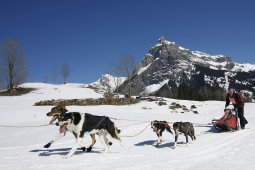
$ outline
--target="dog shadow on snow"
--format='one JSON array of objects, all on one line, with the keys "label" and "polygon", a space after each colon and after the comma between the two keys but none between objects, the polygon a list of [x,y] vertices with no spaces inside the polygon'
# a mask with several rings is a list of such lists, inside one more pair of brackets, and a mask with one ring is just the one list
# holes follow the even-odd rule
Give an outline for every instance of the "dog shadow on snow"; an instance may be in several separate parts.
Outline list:
[{"label": "dog shadow on snow", "polygon": [[[59,149],[35,149],[30,151],[30,152],[35,153],[39,153],[38,156],[44,156],[59,155],[67,155],[71,149],[72,148],[63,148]],[[87,152],[80,149],[79,149],[74,153],[77,155],[85,153],[87,153],[89,152]],[[93,150],[90,152],[89,153],[100,153],[99,151],[93,151]]]},{"label": "dog shadow on snow", "polygon": [[[157,146],[156,145],[157,141],[153,140],[149,140],[141,142],[135,144],[135,146],[148,146],[146,145],[151,146],[153,146],[159,148],[168,148],[174,146],[174,142],[168,142],[160,144]],[[178,144],[185,144],[185,142],[181,141],[179,142],[176,143]]]}]

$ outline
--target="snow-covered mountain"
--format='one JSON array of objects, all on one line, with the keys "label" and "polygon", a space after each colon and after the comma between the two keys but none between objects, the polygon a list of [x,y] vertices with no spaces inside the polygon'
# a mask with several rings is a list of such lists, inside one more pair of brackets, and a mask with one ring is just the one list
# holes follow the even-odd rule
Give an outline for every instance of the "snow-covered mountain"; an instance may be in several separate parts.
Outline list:
[{"label": "snow-covered mountain", "polygon": [[[173,42],[168,41],[161,37],[158,42],[154,45],[144,57],[141,63],[137,67],[132,76],[131,81],[132,93],[136,95],[147,94],[151,94],[168,97],[177,97],[181,94],[174,94],[177,90],[182,91],[183,89],[180,90],[180,87],[185,89],[192,94],[189,96],[197,95],[200,90],[201,95],[205,92],[213,92],[217,91],[219,94],[224,92],[229,86],[232,86],[238,90],[245,90],[251,97],[255,90],[255,65],[249,64],[240,64],[233,61],[230,57],[223,55],[211,55],[198,51],[193,51],[182,47]],[[122,93],[126,93],[128,90],[128,81],[126,81],[119,88]],[[197,96],[191,99],[196,99],[205,96]],[[212,96],[204,99],[213,98]],[[178,97],[182,99],[186,97]],[[196,91],[196,94],[193,92]]]},{"label": "snow-covered mountain", "polygon": [[103,75],[102,75],[100,79],[97,80],[97,81],[90,84],[89,85],[97,89],[99,89],[100,92],[113,91],[117,88],[116,87],[120,86],[126,79],[126,77],[115,77],[111,75],[107,74]]}]

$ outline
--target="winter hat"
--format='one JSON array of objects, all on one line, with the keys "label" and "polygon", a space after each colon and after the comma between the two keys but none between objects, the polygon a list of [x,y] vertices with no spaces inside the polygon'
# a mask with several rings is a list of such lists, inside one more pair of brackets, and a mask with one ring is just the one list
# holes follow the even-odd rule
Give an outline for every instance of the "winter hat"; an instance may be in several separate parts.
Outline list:
[{"label": "winter hat", "polygon": [[228,91],[228,93],[234,93],[235,89],[234,91],[234,88],[229,88]]}]

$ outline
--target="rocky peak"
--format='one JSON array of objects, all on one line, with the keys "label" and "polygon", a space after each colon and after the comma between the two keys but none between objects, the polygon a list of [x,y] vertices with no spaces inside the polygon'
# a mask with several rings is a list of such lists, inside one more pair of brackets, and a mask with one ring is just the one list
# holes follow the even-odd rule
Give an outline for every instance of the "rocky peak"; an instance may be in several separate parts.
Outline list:
[{"label": "rocky peak", "polygon": [[[174,42],[167,41],[164,37],[161,37],[158,41],[156,45],[152,47],[149,51],[150,57],[150,61],[153,57],[154,61],[158,62],[160,62],[155,60],[159,60],[158,59],[162,61],[162,63],[168,64],[172,65],[179,60],[185,60],[189,61],[189,54],[186,49],[183,48],[178,45]],[[146,55],[146,61],[149,55]],[[142,63],[144,63],[143,60]]]},{"label": "rocky peak", "polygon": [[[162,36],[144,57],[140,64],[137,67],[131,79],[131,82],[126,81],[121,85],[119,89],[121,93],[125,94],[130,86],[128,83],[131,83],[132,91],[133,95],[146,94],[154,90],[157,94],[161,94],[169,89],[172,89],[168,96],[176,95],[174,88],[178,88],[183,83],[189,87],[196,91],[203,89],[211,89],[212,95],[216,88],[223,90],[227,88],[229,84],[239,83],[240,89],[245,89],[244,83],[248,83],[253,84],[253,80],[250,75],[252,71],[255,72],[255,65],[247,65],[235,63],[230,57],[222,55],[210,55],[206,53],[198,51],[193,51],[182,47],[173,42],[168,41]],[[248,91],[255,91],[252,87],[254,87],[252,84]],[[162,91],[161,87],[167,87]],[[238,72],[244,72],[239,74],[235,74]],[[234,74],[227,74],[232,72]]]},{"label": "rocky peak", "polygon": [[220,63],[226,62],[233,63],[233,61],[230,57],[222,55],[219,55],[218,58],[215,59],[216,62],[222,62]]}]

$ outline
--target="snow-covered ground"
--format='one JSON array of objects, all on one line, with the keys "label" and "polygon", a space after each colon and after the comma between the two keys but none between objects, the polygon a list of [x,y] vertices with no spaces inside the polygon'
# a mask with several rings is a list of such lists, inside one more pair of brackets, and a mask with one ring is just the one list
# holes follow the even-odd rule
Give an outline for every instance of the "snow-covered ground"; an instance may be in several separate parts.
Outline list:
[{"label": "snow-covered ground", "polygon": [[[42,147],[53,138],[58,132],[58,127],[52,126],[17,128],[0,127],[0,169],[9,170],[43,170],[47,169],[51,170],[90,169],[135,169],[139,170],[146,169],[152,170],[159,169],[194,169],[198,170],[233,169],[246,169],[255,170],[255,165],[253,160],[255,156],[255,122],[254,103],[246,103],[245,108],[245,116],[249,122],[247,129],[234,132],[218,133],[211,125],[207,125],[214,118],[218,118],[222,116],[225,102],[213,101],[202,102],[167,99],[167,105],[159,106],[154,102],[141,102],[135,105],[121,106],[69,106],[66,108],[70,111],[86,112],[98,115],[105,115],[116,118],[125,120],[113,120],[117,126],[121,129],[122,141],[120,145],[118,141],[112,140],[113,144],[108,153],[103,153],[104,147],[98,139],[92,152],[89,153],[78,150],[74,156],[68,159],[63,159],[62,156],[68,153],[75,141],[73,135],[68,132],[66,136],[55,143],[48,150]],[[96,93],[92,90],[78,84],[56,85],[51,85],[38,83],[24,84],[25,86],[38,88],[32,93],[17,97],[0,97],[0,125],[24,126],[33,125],[42,125],[47,124],[51,119],[45,115],[51,108],[51,106],[32,106],[36,101],[53,99],[96,98],[103,96]],[[176,149],[171,149],[174,143],[174,137],[166,131],[163,135],[164,142],[157,149],[154,145],[157,138],[148,125],[151,120],[165,120],[170,122],[181,121],[189,121],[194,122],[197,140],[191,142],[186,148],[184,136],[180,136]],[[173,101],[190,108],[191,105],[195,105],[199,114],[195,114],[192,112],[181,113],[182,110],[170,111],[169,106]],[[86,145],[90,143],[90,137],[86,135],[85,140]],[[137,134],[147,127],[143,133]],[[137,120],[149,122],[142,123]]]}]

